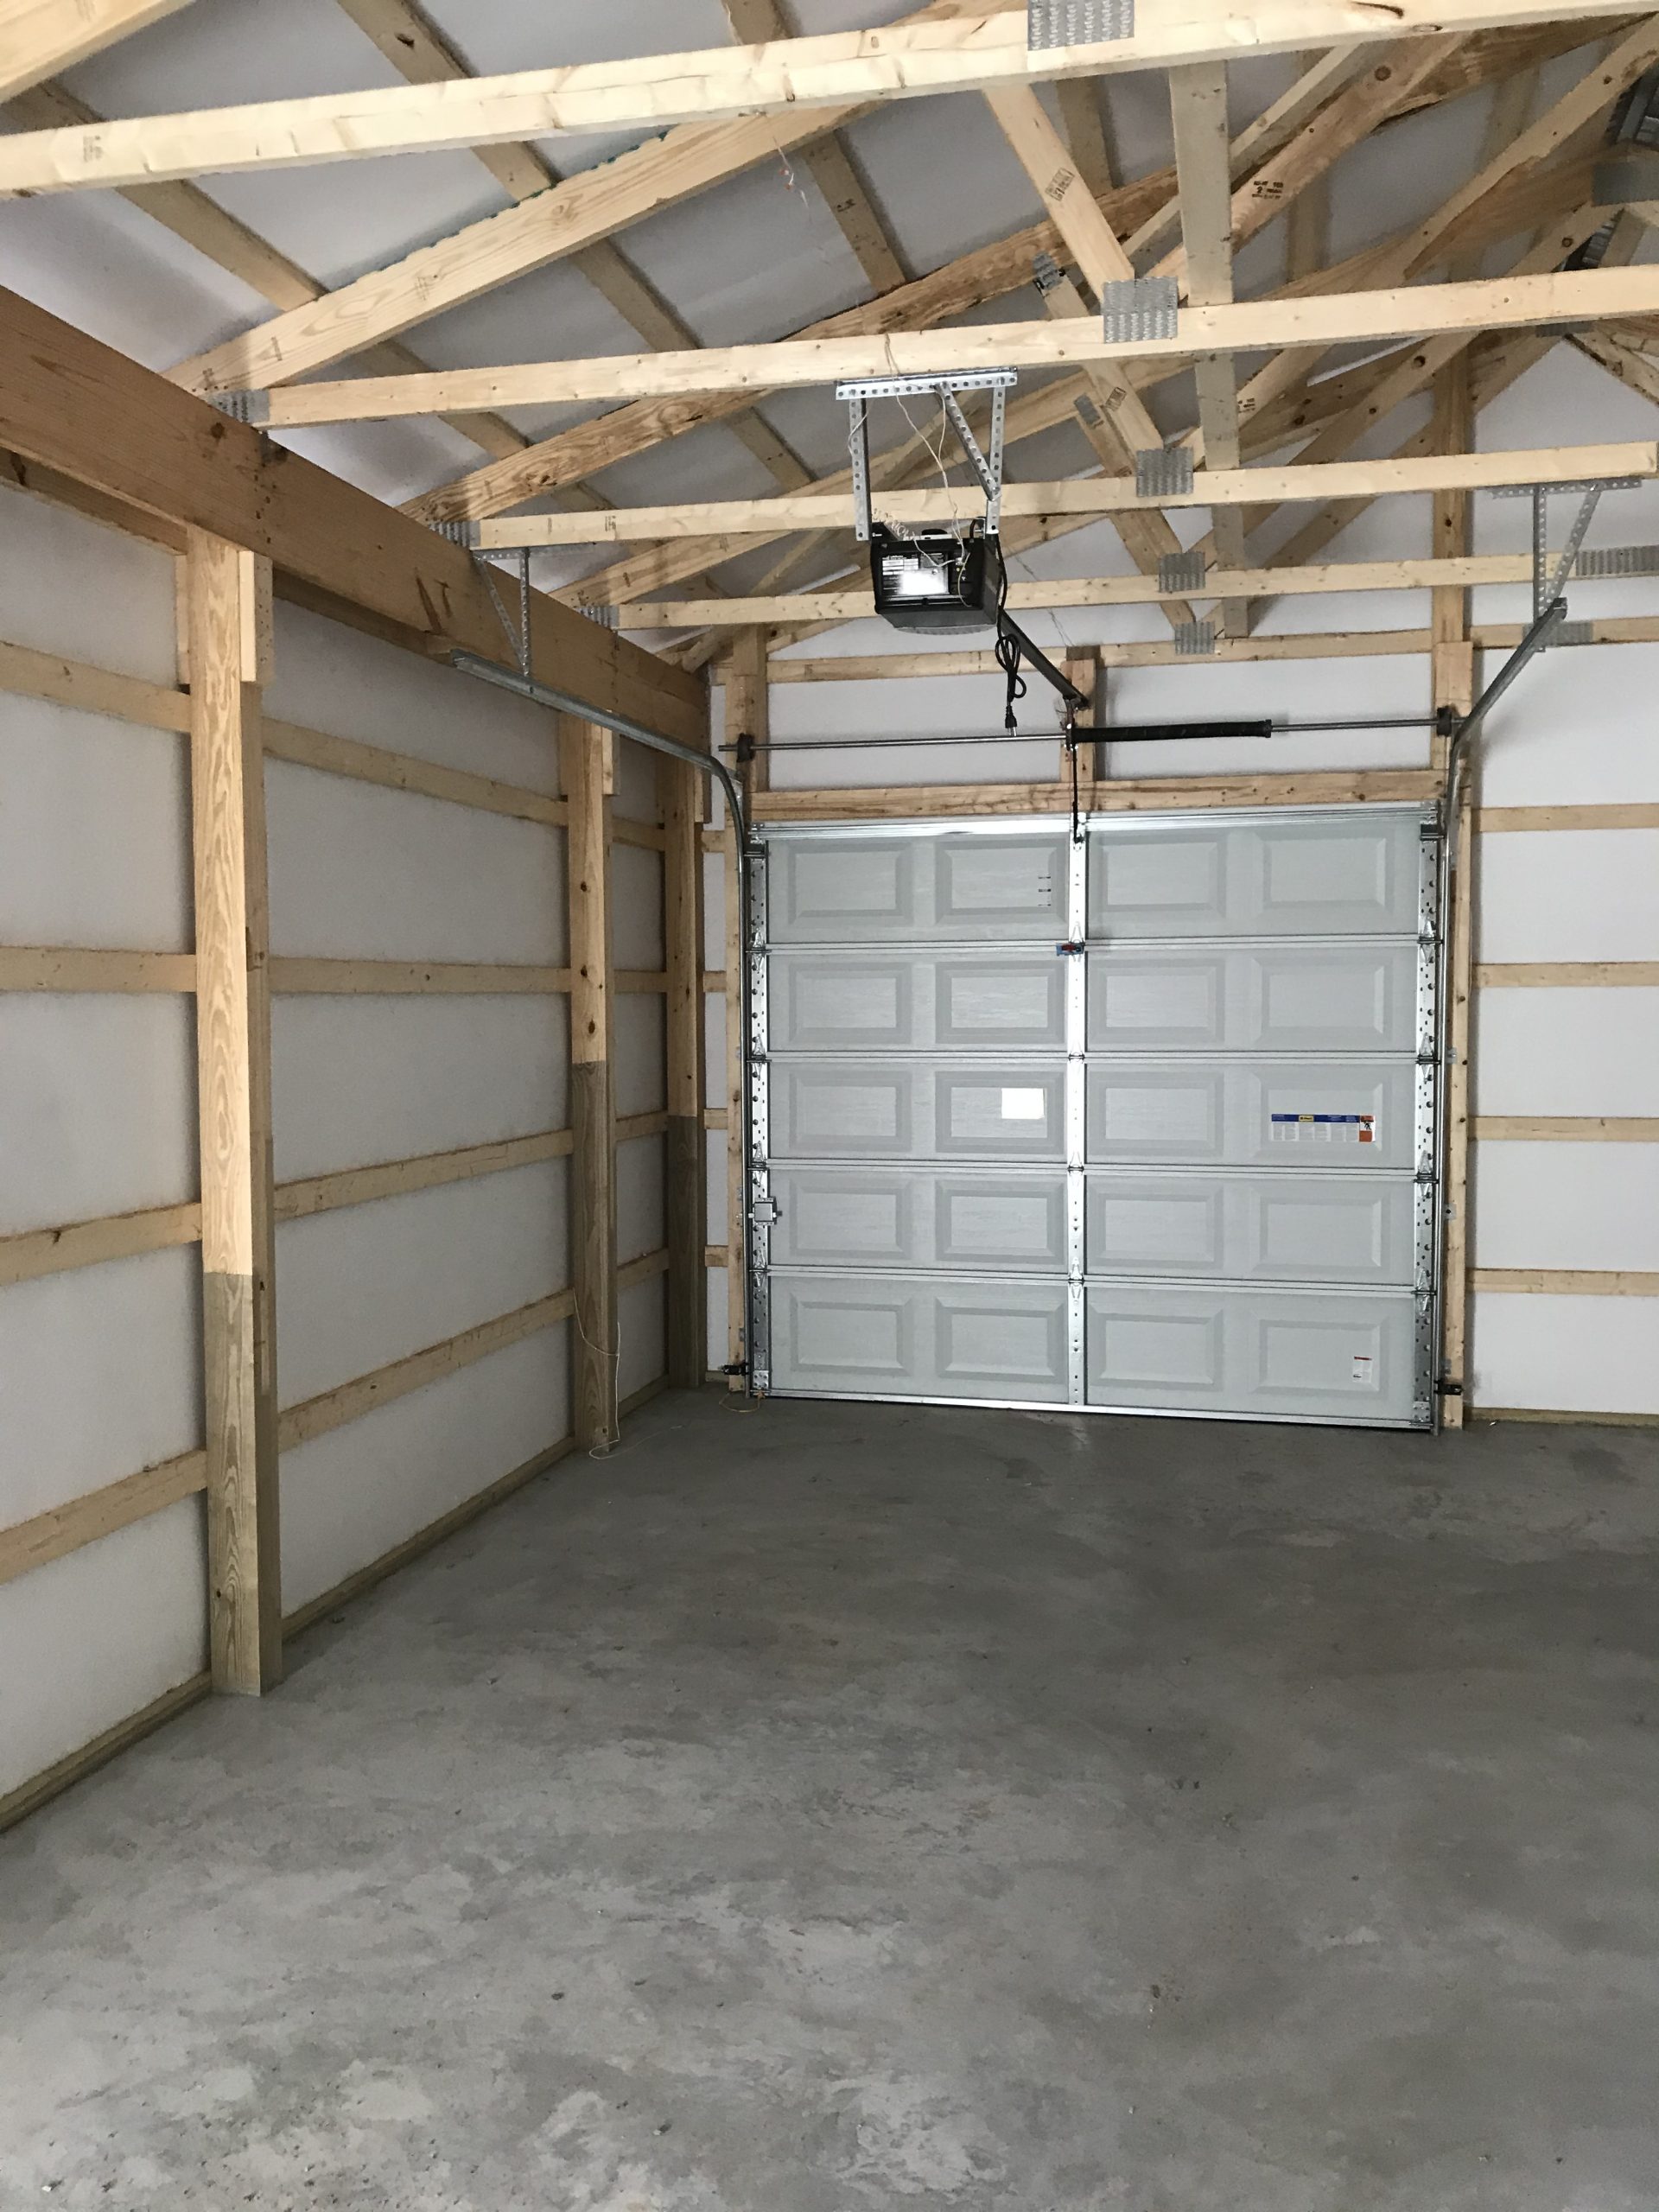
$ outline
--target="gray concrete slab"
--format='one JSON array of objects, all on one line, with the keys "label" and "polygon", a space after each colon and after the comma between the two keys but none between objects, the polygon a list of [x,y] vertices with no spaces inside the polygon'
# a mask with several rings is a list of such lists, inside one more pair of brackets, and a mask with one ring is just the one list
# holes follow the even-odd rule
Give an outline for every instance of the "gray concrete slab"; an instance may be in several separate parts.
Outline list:
[{"label": "gray concrete slab", "polygon": [[573,1461],[294,1649],[289,1683],[266,1704],[201,1707],[0,1843],[0,2202],[128,2212],[346,2207],[401,2212],[842,2212],[931,2205],[990,2212],[1652,2212],[1659,2186],[1659,1435],[1510,1427],[1457,1439],[783,1402],[743,1411],[713,1395],[658,1401],[608,1462]]}]

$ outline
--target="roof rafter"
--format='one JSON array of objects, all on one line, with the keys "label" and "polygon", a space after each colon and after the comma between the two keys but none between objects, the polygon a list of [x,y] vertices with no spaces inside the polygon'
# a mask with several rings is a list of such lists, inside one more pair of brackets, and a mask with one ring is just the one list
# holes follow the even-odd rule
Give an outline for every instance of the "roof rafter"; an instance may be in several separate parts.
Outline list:
[{"label": "roof rafter", "polygon": [[1628,0],[1396,0],[1385,10],[1336,0],[1144,0],[1134,38],[1031,51],[1023,7],[745,48],[531,71],[455,86],[421,86],[253,104],[237,108],[110,124],[96,133],[54,134],[0,150],[0,192],[48,191],[451,148],[562,132],[649,130],[741,117],[790,117],[903,99],[1261,54],[1546,22],[1568,15],[1584,20],[1628,13]]}]

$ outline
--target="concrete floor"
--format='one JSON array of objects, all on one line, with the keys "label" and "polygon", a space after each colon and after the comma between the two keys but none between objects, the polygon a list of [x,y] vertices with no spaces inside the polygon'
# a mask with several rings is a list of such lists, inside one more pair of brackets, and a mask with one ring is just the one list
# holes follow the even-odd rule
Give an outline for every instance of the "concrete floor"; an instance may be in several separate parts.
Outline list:
[{"label": "concrete floor", "polygon": [[741,1411],[717,1396],[658,1401],[608,1464],[575,1460],[294,1649],[290,1683],[264,1707],[203,1706],[0,1842],[0,2202],[126,2212],[342,2206],[385,2212],[833,2212],[929,2205],[991,2212],[1653,2212],[1659,2172],[1659,1434],[1509,1427],[1458,1439],[783,1403]]}]

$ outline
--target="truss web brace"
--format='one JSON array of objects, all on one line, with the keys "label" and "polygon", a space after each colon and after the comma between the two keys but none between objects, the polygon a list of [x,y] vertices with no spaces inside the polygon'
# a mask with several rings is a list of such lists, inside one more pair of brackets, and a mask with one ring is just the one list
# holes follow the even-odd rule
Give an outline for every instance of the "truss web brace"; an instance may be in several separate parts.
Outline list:
[{"label": "truss web brace", "polygon": [[[874,529],[868,432],[868,402],[877,398],[927,397],[938,400],[988,499],[985,529],[995,535],[1000,522],[1007,391],[1017,383],[1017,372],[1011,369],[988,369],[937,375],[896,376],[844,381],[836,386],[836,396],[849,408],[849,453],[857,539],[868,543]],[[993,396],[988,455],[980,449],[957,398],[960,393],[988,390]]]},{"label": "truss web brace", "polygon": [[1173,642],[1177,656],[1182,658],[1200,658],[1212,655],[1216,648],[1217,636],[1215,626],[1208,621],[1195,621],[1174,626]]},{"label": "truss web brace", "polygon": [[1100,288],[1103,338],[1108,343],[1129,344],[1175,339],[1179,334],[1179,289],[1174,277],[1148,277],[1104,283]]},{"label": "truss web brace", "polygon": [[1115,41],[1134,37],[1135,23],[1135,0],[1027,0],[1028,48],[1032,50]]},{"label": "truss web brace", "polygon": [[1157,574],[1160,591],[1185,594],[1203,591],[1209,566],[1208,557],[1200,550],[1166,554],[1160,557]]},{"label": "truss web brace", "polygon": [[1158,499],[1181,497],[1194,491],[1194,463],[1191,451],[1179,446],[1135,453],[1136,493],[1139,497]]}]

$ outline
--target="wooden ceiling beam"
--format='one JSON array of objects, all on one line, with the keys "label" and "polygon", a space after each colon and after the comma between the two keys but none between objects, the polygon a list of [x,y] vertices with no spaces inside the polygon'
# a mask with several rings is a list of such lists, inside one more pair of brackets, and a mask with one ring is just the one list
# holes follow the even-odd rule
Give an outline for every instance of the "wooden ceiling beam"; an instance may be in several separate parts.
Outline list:
[{"label": "wooden ceiling beam", "polygon": [[[519,458],[474,472],[410,503],[409,512],[431,522],[499,514],[709,422],[727,419],[746,404],[741,396],[711,395],[698,399],[641,400],[537,443]],[[1046,222],[953,262],[899,289],[792,334],[801,340],[877,334],[947,321],[1022,287],[1039,253],[1064,253],[1065,245],[1053,224]],[[1281,149],[1367,60],[1367,49],[1325,56],[1238,136],[1230,150],[1230,172],[1235,183]],[[1102,210],[1137,264],[1160,249],[1179,230],[1179,201],[1173,167],[1114,189]],[[1541,35],[1534,32],[1459,53],[1401,101],[1403,112],[1460,94],[1493,75],[1531,63]],[[1586,33],[1578,26],[1550,26],[1546,35],[1558,46],[1585,41]],[[1160,370],[1131,367],[1137,381],[1152,381]]]},{"label": "wooden ceiling beam", "polygon": [[[1211,572],[1204,587],[1205,596],[1264,598],[1529,583],[1533,572],[1530,555],[1493,555],[1448,559],[1407,558],[1292,568],[1275,566]],[[762,626],[782,628],[828,619],[845,622],[872,617],[875,609],[868,589],[723,601],[642,601],[629,609],[629,628],[640,631],[671,628]],[[1007,604],[1013,611],[1049,611],[1156,604],[1179,596],[1160,588],[1155,577],[1118,576],[1009,583]]]},{"label": "wooden ceiling beam", "polygon": [[181,10],[191,0],[0,0],[0,99],[8,99]]},{"label": "wooden ceiling beam", "polygon": [[1106,339],[1096,322],[1016,322],[891,335],[880,340],[798,341],[658,355],[629,355],[289,386],[268,392],[262,419],[273,428],[418,416],[460,407],[541,406],[601,400],[628,390],[658,395],[823,387],[844,378],[912,373],[935,374],[978,367],[1076,368],[1128,360],[1189,360],[1207,352],[1237,353],[1315,345],[1323,347],[1556,322],[1601,322],[1659,310],[1659,267],[1543,272],[1450,285],[1397,286],[1373,291],[1184,308],[1172,339]]},{"label": "wooden ceiling beam", "polygon": [[[1650,442],[1624,442],[1491,452],[1449,452],[1408,461],[1392,458],[1201,472],[1191,493],[1155,498],[1137,492],[1132,474],[1010,484],[1003,491],[1003,513],[1010,518],[1046,515],[1105,519],[1124,513],[1253,505],[1482,490],[1604,476],[1659,476],[1659,448]],[[813,492],[766,499],[613,509],[591,516],[529,516],[487,521],[477,525],[480,550],[633,543],[721,535],[743,540],[779,538],[796,531],[851,529],[855,517],[849,492]],[[879,495],[883,518],[912,527],[952,520],[976,495],[972,486],[954,493],[941,488],[891,491]],[[1659,380],[1659,365],[1649,365],[1649,374]],[[913,440],[901,451],[913,459]]]},{"label": "wooden ceiling beam", "polygon": [[[423,86],[293,99],[106,124],[99,131],[26,137],[0,149],[0,193],[46,192],[449,149],[562,133],[653,130],[742,118],[800,118],[900,99],[1272,53],[1549,22],[1567,14],[1584,22],[1626,15],[1629,0],[1398,0],[1385,10],[1332,0],[1144,0],[1133,38],[1032,51],[1023,7],[745,48],[588,64],[480,79],[467,86]],[[152,19],[169,0],[93,0],[93,4]],[[14,0],[31,14],[68,18],[70,9],[41,0]],[[49,74],[62,60],[47,58],[35,74]]]}]

